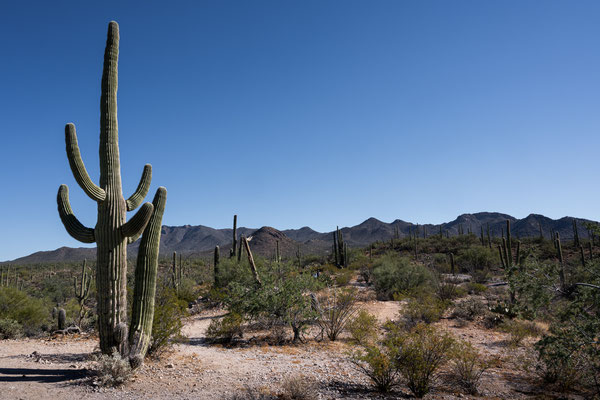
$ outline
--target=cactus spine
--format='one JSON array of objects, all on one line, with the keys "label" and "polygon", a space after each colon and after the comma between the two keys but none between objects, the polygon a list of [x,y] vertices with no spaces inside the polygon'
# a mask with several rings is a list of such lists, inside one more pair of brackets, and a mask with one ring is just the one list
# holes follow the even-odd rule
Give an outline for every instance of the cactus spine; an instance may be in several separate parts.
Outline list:
[{"label": "cactus spine", "polygon": [[[145,165],[137,190],[127,200],[123,197],[121,179],[118,140],[117,100],[119,37],[118,23],[109,22],[101,83],[100,114],[100,180],[98,186],[91,181],[81,157],[74,125],[69,123],[65,126],[66,147],[69,163],[75,179],[84,191],[98,205],[98,218],[95,228],[84,227],[74,215],[70,205],[67,185],[60,185],[57,197],[59,215],[68,233],[76,239],[85,243],[97,243],[96,277],[97,295],[98,327],[101,351],[108,355],[117,349],[135,367],[143,361],[151,331],[151,325],[154,309],[153,293],[155,289],[160,229],[166,196],[166,189],[158,188],[153,204],[146,202],[130,220],[126,222],[126,213],[138,208],[149,190],[152,172],[150,164]],[[136,240],[143,234],[137,261],[131,330],[128,336],[127,319],[127,244]]]}]

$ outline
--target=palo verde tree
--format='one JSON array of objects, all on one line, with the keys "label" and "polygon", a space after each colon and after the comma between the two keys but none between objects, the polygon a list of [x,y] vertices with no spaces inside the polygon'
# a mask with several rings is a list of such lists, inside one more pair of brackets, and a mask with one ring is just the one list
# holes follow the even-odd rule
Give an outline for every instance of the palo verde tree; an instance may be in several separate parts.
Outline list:
[{"label": "palo verde tree", "polygon": [[[149,190],[152,172],[151,165],[147,164],[144,168],[140,182],[135,192],[126,201],[122,193],[118,139],[117,100],[119,33],[118,24],[114,21],[109,23],[101,85],[100,147],[99,151],[100,167],[99,186],[92,182],[86,170],[80,154],[74,125],[70,123],[65,127],[66,149],[69,163],[76,181],[90,198],[98,203],[98,218],[95,228],[84,227],[74,215],[69,202],[68,187],[61,184],[57,198],[59,215],[68,233],[78,241],[97,244],[96,280],[98,324],[101,352],[111,354],[117,349],[123,357],[128,357],[133,368],[141,365],[150,341],[153,316],[161,225],[166,199],[166,188],[159,187],[152,203],[146,202],[130,220],[126,222],[126,213],[139,207]],[[136,266],[131,326],[127,328],[127,245],[137,240],[142,234]]]}]

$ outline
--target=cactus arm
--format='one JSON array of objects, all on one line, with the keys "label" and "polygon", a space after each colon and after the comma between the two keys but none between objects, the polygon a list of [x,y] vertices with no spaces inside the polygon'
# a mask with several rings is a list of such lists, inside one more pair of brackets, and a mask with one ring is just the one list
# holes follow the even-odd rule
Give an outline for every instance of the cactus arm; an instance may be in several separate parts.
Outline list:
[{"label": "cactus arm", "polygon": [[143,200],[147,194],[149,189],[152,177],[152,166],[149,164],[145,164],[142,175],[140,181],[136,190],[126,201],[127,211],[132,211],[139,207]]},{"label": "cactus arm", "polygon": [[121,233],[126,237],[138,237],[142,233],[150,219],[154,210],[154,206],[150,203],[145,203],[131,219],[121,227]]},{"label": "cactus arm", "polygon": [[94,230],[83,225],[74,215],[70,205],[68,187],[65,185],[61,185],[58,191],[57,198],[59,216],[68,233],[74,238],[84,243],[94,243],[95,241]]},{"label": "cactus arm", "polygon": [[104,190],[93,183],[88,174],[80,154],[77,138],[76,131],[74,124],[70,123],[65,126],[65,137],[67,157],[73,174],[76,181],[87,195],[93,200],[98,202],[105,200],[106,194]]},{"label": "cactus arm", "polygon": [[161,234],[162,220],[166,202],[167,192],[164,187],[160,187],[157,191],[153,201],[154,211],[144,231],[139,250],[135,273],[134,300],[133,298],[131,327],[129,336],[130,350],[129,360],[132,368],[136,368],[142,363],[150,342],[154,312],[154,305],[156,289],[156,280],[158,265],[159,246]]}]

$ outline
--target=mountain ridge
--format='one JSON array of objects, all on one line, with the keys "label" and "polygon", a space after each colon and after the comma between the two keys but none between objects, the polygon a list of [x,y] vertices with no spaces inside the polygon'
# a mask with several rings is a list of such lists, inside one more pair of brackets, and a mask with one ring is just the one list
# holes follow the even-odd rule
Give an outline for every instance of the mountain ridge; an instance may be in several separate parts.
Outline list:
[{"label": "mountain ridge", "polygon": [[[540,214],[530,214],[522,220],[506,214],[495,212],[463,213],[452,221],[440,224],[427,224],[421,225],[396,219],[388,224],[374,217],[369,218],[355,226],[340,228],[348,245],[352,247],[366,246],[372,242],[391,239],[398,233],[399,237],[404,237],[417,231],[420,236],[439,234],[440,230],[451,235],[457,235],[460,229],[465,233],[471,232],[478,236],[483,226],[485,233],[489,224],[492,236],[500,236],[505,228],[506,219],[511,220],[511,233],[517,237],[526,237],[539,236],[540,226],[545,237],[549,238],[552,231],[559,232],[561,238],[568,240],[573,238],[572,221],[577,219],[580,238],[588,238],[586,223],[598,224],[594,221],[567,216],[555,220]],[[287,229],[281,231],[271,227],[251,228],[243,227],[237,228],[238,236],[254,236],[250,244],[254,253],[269,257],[274,256],[276,241],[280,242],[281,257],[294,257],[299,250],[301,254],[322,254],[328,252],[333,242],[333,232],[318,232],[307,226],[297,229]],[[229,228],[217,229],[202,225],[191,225],[171,226],[163,225],[162,229],[160,249],[161,256],[166,256],[174,251],[187,256],[206,256],[219,244],[223,255],[231,247],[233,230]],[[95,258],[96,248],[78,248],[62,247],[55,250],[35,252],[29,255],[9,261],[0,262],[0,264],[26,264],[52,262],[78,261]],[[129,255],[134,258],[140,245],[138,241],[129,246]]]}]

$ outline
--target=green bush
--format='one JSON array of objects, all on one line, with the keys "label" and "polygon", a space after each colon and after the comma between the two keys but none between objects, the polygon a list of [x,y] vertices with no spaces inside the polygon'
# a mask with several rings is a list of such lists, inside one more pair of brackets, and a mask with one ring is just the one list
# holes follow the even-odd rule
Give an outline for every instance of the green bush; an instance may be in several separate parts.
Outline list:
[{"label": "green bush", "polygon": [[357,369],[368,377],[377,391],[386,393],[399,384],[399,374],[396,362],[397,349],[392,342],[387,341],[378,345],[372,344],[365,345],[363,350],[354,351],[351,355],[351,361],[357,368]]},{"label": "green bush", "polygon": [[303,333],[306,328],[316,317],[316,313],[311,307],[309,293],[320,288],[319,282],[309,273],[299,272],[292,265],[280,265],[275,269],[262,269],[261,276],[262,285],[257,286],[253,280],[238,282],[233,282],[228,285],[223,301],[229,311],[238,314],[248,321],[259,321],[276,333],[276,338],[284,340],[282,326],[289,325],[292,329],[294,341],[302,340]]},{"label": "green bush", "polygon": [[487,306],[481,301],[473,298],[469,298],[456,304],[452,312],[452,317],[455,318],[469,321],[473,321],[478,317],[482,316],[486,314],[488,310]]},{"label": "green bush", "polygon": [[457,258],[457,265],[460,267],[461,271],[467,272],[472,275],[476,282],[484,282],[489,274],[489,270],[495,265],[500,264],[499,259],[498,252],[483,246],[472,246],[461,252]]},{"label": "green bush", "polygon": [[431,287],[434,280],[432,272],[422,265],[413,263],[407,258],[398,256],[394,254],[387,254],[375,261],[373,272],[373,279],[376,292],[379,299],[388,300],[393,299],[394,294],[404,293],[426,287]]},{"label": "green bush", "polygon": [[515,347],[520,345],[525,338],[530,337],[535,337],[542,336],[543,332],[534,322],[530,321],[525,321],[513,319],[504,321],[500,326],[501,330],[509,334],[509,344]]},{"label": "green bush", "polygon": [[354,319],[350,320],[347,325],[347,329],[350,333],[353,340],[358,344],[365,345],[377,339],[378,323],[376,316],[369,313],[365,310],[360,310]]},{"label": "green bush", "polygon": [[468,282],[467,285],[467,292],[470,294],[479,295],[487,291],[488,287],[483,284],[474,282]]},{"label": "green bush", "polygon": [[430,324],[439,321],[445,311],[451,303],[447,301],[443,301],[436,297],[425,292],[424,294],[416,298],[409,298],[405,307],[401,314],[401,321],[403,322],[406,329],[411,329],[420,323]]},{"label": "green bush", "polygon": [[10,319],[19,323],[22,327],[25,335],[30,336],[39,334],[48,323],[51,315],[50,310],[41,299],[37,299],[29,296],[24,292],[13,288],[4,287],[0,289],[0,319]]},{"label": "green bush", "polygon": [[438,282],[435,287],[435,292],[437,297],[442,301],[448,301],[453,300],[466,294],[465,290],[459,286],[453,283],[449,282]]},{"label": "green bush", "polygon": [[456,344],[452,353],[450,365],[450,372],[452,377],[452,381],[465,390],[468,394],[477,395],[480,380],[484,372],[489,368],[489,364],[483,360],[481,355],[469,342],[461,341]]},{"label": "green bush", "polygon": [[351,288],[341,289],[336,288],[331,290],[326,294],[314,299],[313,309],[317,312],[317,322],[327,336],[331,341],[335,341],[353,318],[357,311],[356,306],[357,300],[357,291]]},{"label": "green bush", "polygon": [[243,334],[242,326],[243,322],[242,316],[234,312],[232,312],[221,318],[212,320],[206,332],[207,339],[214,342],[231,343],[237,338],[241,338]]},{"label": "green bush", "polygon": [[448,361],[451,356],[455,341],[452,337],[435,329],[432,325],[419,324],[406,335],[398,334],[391,339],[394,347],[398,349],[396,356],[396,365],[400,373],[407,383],[407,385],[415,397],[420,398],[429,392],[436,378],[440,368]]},{"label": "green bush", "polygon": [[148,351],[148,355],[155,356],[159,356],[163,351],[167,349],[173,340],[182,338],[181,331],[183,327],[183,319],[185,316],[185,302],[180,301],[174,289],[164,285],[160,285],[157,289],[155,300],[155,307],[152,328],[152,335]]},{"label": "green bush", "polygon": [[16,321],[8,318],[0,319],[0,339],[16,339],[20,338],[23,334],[23,329],[21,325]]}]

